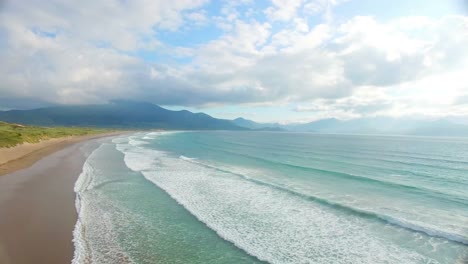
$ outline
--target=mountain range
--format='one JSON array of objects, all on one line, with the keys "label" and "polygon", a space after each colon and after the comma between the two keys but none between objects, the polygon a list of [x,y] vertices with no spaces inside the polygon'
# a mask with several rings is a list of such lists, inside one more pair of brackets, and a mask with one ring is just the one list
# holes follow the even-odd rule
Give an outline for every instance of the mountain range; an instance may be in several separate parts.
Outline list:
[{"label": "mountain range", "polygon": [[107,104],[60,106],[52,106],[27,110],[18,110],[0,111],[0,120],[6,122],[45,126],[80,126],[137,129],[151,129],[155,128],[179,130],[244,130],[308,132],[330,134],[364,134],[407,135],[440,136],[468,136],[468,125],[454,122],[446,119],[432,120],[425,120],[405,118],[376,117],[347,120],[324,119],[308,123],[298,124],[260,123],[240,117],[233,120],[215,118],[203,113],[195,113],[185,110],[175,111],[166,109],[157,105],[149,103],[123,100],[114,100]]},{"label": "mountain range", "polygon": [[45,126],[79,126],[121,128],[146,129],[156,128],[167,129],[210,130],[246,130],[246,128],[238,126],[229,120],[219,119],[215,118],[203,113],[193,113],[186,110],[172,111],[150,103],[119,100],[115,100],[107,104],[68,106],[54,106],[28,110],[18,110],[0,111],[0,120],[6,122]]},{"label": "mountain range", "polygon": [[348,120],[339,120],[334,118],[318,120],[313,122],[297,124],[288,124],[286,125],[269,123],[265,124],[257,123],[250,120],[242,119],[242,122],[234,121],[238,125],[253,129],[279,128],[286,131],[303,132],[309,132],[325,134],[365,134],[388,135],[407,135],[430,136],[446,136],[463,137],[468,136],[468,125],[454,122],[446,119],[428,120],[409,118],[374,117],[372,118],[364,118]]}]

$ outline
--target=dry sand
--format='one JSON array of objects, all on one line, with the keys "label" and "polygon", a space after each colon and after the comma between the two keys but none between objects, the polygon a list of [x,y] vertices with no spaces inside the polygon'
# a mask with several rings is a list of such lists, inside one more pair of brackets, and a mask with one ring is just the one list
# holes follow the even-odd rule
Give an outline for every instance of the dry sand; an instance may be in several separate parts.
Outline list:
[{"label": "dry sand", "polygon": [[83,164],[87,156],[98,144],[106,139],[86,140],[94,137],[81,137],[50,142],[41,148],[30,151],[25,155],[8,162],[2,165],[2,171],[10,171],[19,168],[26,168],[0,177],[0,264],[7,264],[40,263],[55,264],[71,263],[74,249],[72,239],[72,234],[77,217],[75,206],[75,194],[73,190],[74,184],[82,169]]},{"label": "dry sand", "polygon": [[119,134],[123,132],[112,132],[110,133],[81,136],[75,136],[45,140],[38,143],[30,144],[32,143],[26,143],[10,148],[0,148],[0,176],[25,168],[30,166],[43,157],[72,144],[85,140]]}]

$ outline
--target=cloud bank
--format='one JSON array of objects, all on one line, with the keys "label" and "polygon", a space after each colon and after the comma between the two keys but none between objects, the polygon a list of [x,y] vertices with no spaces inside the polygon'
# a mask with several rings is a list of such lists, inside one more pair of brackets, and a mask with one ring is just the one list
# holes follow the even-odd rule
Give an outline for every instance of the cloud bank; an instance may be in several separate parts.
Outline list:
[{"label": "cloud bank", "polygon": [[[319,115],[349,118],[372,115],[422,115],[439,116],[468,114],[466,96],[468,89],[468,17],[461,15],[445,15],[437,17],[409,16],[383,20],[376,16],[339,16],[333,10],[344,1],[306,0],[283,1],[275,0],[259,5],[257,1],[220,1],[215,5],[204,0],[160,1],[119,1],[115,0],[91,1],[28,0],[24,1],[6,1],[0,12],[0,98],[35,98],[39,101],[66,104],[97,103],[117,98],[144,100],[163,105],[206,106],[229,104],[256,105],[292,104],[294,111],[319,113]],[[186,36],[182,41],[175,41],[168,36]]]}]

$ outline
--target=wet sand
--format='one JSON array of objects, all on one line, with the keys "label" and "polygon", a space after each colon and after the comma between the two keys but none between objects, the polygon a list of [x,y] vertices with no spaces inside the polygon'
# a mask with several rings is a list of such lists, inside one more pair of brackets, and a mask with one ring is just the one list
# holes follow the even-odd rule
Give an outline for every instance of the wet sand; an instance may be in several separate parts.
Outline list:
[{"label": "wet sand", "polygon": [[74,142],[66,144],[54,144],[52,149],[41,151],[42,155],[36,156],[26,162],[33,162],[32,166],[0,177],[0,264],[46,263],[51,264],[60,263],[70,263],[72,259],[74,250],[72,239],[72,234],[77,217],[75,206],[75,194],[73,190],[74,184],[81,171],[86,158],[99,144],[110,138],[104,138],[89,140],[82,139],[79,143]]}]

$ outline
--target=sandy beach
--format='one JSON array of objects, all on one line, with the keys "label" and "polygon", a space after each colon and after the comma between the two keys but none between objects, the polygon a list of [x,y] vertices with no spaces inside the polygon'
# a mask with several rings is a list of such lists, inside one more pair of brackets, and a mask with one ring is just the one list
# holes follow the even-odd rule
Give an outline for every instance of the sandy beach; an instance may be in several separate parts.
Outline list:
[{"label": "sandy beach", "polygon": [[10,148],[0,148],[0,176],[11,173],[13,172],[30,166],[40,159],[52,153],[72,144],[83,141],[101,137],[110,136],[122,133],[123,132],[110,132],[112,133],[98,134],[94,135],[76,136],[57,138],[42,141],[38,143],[26,143]]},{"label": "sandy beach", "polygon": [[75,194],[73,190],[74,184],[82,169],[83,164],[86,158],[99,143],[106,139],[102,137],[115,135],[115,133],[81,137],[77,137],[48,141],[39,145],[21,146],[15,150],[24,154],[22,155],[14,156],[15,149],[8,149],[0,153],[1,158],[5,160],[5,152],[10,151],[9,161],[0,165],[1,174],[7,174],[0,177],[0,263],[5,264],[40,263],[70,263],[73,256],[73,250],[72,234],[76,221]]}]

